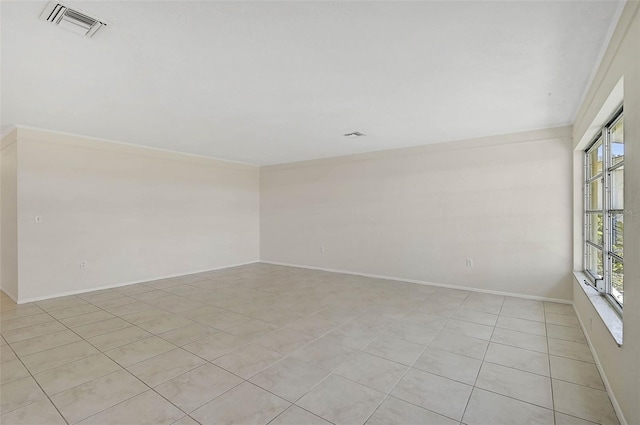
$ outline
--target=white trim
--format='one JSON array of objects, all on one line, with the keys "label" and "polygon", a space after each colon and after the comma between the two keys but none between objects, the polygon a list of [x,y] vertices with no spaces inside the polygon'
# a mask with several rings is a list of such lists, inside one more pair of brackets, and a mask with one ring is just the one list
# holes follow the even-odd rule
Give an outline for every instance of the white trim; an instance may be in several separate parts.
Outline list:
[{"label": "white trim", "polygon": [[183,155],[189,157],[226,162],[238,165],[254,167],[259,167],[259,164],[221,158],[199,154],[190,153],[145,145],[91,136],[68,132],[49,129],[20,124],[16,124],[12,126],[20,132],[20,129],[44,133],[50,133],[55,135],[59,135],[83,139],[91,141],[106,143],[128,147],[154,151],[170,154]]},{"label": "white trim", "polygon": [[544,297],[500,291],[482,289],[457,285],[431,282],[427,281],[380,275],[350,271],[324,268],[305,265],[301,265],[262,260],[260,260],[260,263],[316,270],[338,273],[389,280],[426,285],[463,290],[474,292],[513,297],[566,304],[574,304],[571,300]]},{"label": "white trim", "polygon": [[602,378],[607,393],[610,399],[616,414],[620,422],[620,425],[628,425],[626,420],[608,380],[603,367],[599,359],[596,351],[592,343],[583,321],[578,311],[573,303],[573,308],[579,321],[582,330],[584,334],[598,370]]},{"label": "white trim", "polygon": [[223,266],[215,268],[170,275],[156,277],[140,280],[108,285],[86,289],[71,291],[40,297],[34,297],[22,300],[16,303],[18,304],[46,300],[60,297],[73,295],[107,289],[110,289],[125,286],[153,281],[163,279],[186,276],[188,275],[202,273],[236,267],[259,263],[259,260]]},{"label": "white trim", "polygon": [[4,288],[1,288],[0,286],[0,291],[2,292],[10,298],[17,304],[18,304],[17,299],[17,297],[15,297],[11,294]]},{"label": "white trim", "polygon": [[619,4],[610,23],[596,60],[589,78],[579,99],[576,109],[574,113],[572,122],[575,123],[578,117],[577,116],[580,111],[580,109],[584,102],[604,61],[605,55],[611,43],[612,39],[626,5],[626,1],[619,2]]}]

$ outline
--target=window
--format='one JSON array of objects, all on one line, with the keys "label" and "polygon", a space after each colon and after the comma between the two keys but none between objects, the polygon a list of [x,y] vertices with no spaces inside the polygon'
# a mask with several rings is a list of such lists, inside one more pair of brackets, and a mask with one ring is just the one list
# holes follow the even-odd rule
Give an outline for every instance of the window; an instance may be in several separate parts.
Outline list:
[{"label": "window", "polygon": [[585,219],[584,238],[585,242],[584,257],[584,267],[593,285],[609,299],[618,309],[622,309],[624,291],[623,274],[624,194],[624,116],[621,108],[601,130],[585,152],[585,184],[584,191]]}]

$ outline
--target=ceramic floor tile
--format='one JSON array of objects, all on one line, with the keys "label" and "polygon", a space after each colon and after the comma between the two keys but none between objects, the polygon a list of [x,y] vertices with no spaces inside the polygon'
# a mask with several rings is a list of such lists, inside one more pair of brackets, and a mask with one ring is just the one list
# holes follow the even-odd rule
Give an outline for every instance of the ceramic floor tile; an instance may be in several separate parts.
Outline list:
[{"label": "ceramic floor tile", "polygon": [[545,315],[546,321],[548,324],[552,324],[564,326],[575,327],[580,327],[580,323],[575,315],[546,312]]},{"label": "ceramic floor tile", "polygon": [[52,401],[68,422],[75,423],[80,421],[146,391],[148,387],[126,371],[121,370],[67,390],[51,397]]},{"label": "ceramic floor tile", "polygon": [[491,391],[523,401],[543,407],[553,409],[553,404],[550,378],[511,368],[495,364],[484,362],[481,368],[475,386],[486,390]]},{"label": "ceramic floor tile", "polygon": [[103,352],[128,344],[153,336],[150,333],[136,326],[130,326],[111,332],[107,333],[87,339],[87,341]]},{"label": "ceramic floor tile", "polygon": [[31,375],[23,378],[0,385],[0,393],[2,396],[0,399],[0,413],[3,414],[21,408],[46,397]]},{"label": "ceramic floor tile", "polygon": [[579,343],[554,339],[549,338],[549,354],[562,357],[589,362],[594,362],[594,360],[588,345]]},{"label": "ceramic floor tile", "polygon": [[337,343],[323,337],[294,352],[290,356],[300,360],[304,362],[309,363],[328,371],[332,371],[343,363],[353,355],[357,350],[337,344]]},{"label": "ceramic floor tile", "polygon": [[7,344],[5,345],[0,346],[0,363],[2,363],[13,360],[18,359],[12,348]]},{"label": "ceramic floor tile", "polygon": [[77,327],[73,329],[77,334],[86,339],[108,333],[131,326],[130,323],[123,320],[119,318],[110,319],[86,325]]},{"label": "ceramic floor tile", "polygon": [[594,425],[594,422],[588,421],[572,416],[564,414],[559,412],[555,412],[555,425]]},{"label": "ceramic floor tile", "polygon": [[26,377],[30,375],[27,369],[23,365],[21,361],[17,358],[2,362],[2,366],[0,368],[0,385]]},{"label": "ceramic floor tile", "polygon": [[114,314],[101,310],[89,313],[77,315],[61,319],[60,320],[61,323],[70,328],[74,329],[78,327],[89,325],[94,323],[106,320],[115,318]]},{"label": "ceramic floor tile", "polygon": [[80,422],[81,425],[117,425],[128,424],[145,425],[168,425],[183,417],[184,413],[153,391],[147,391],[107,409]]},{"label": "ceramic floor tile", "polygon": [[[463,419],[464,425],[549,424],[562,425],[592,425],[597,422],[617,424],[573,307],[568,305],[394,281],[264,264],[251,265],[189,275],[19,305],[0,292],[0,380],[3,404],[14,403],[10,412],[2,411],[1,423],[54,424],[64,420],[41,389],[61,404],[72,421],[91,423],[173,423],[177,425],[199,425],[190,412],[206,423],[257,423],[275,425],[329,424],[333,420],[354,425],[441,423],[449,425]],[[316,410],[326,409],[326,417],[289,403],[312,399]],[[551,381],[557,412],[548,410]],[[234,373],[205,361],[220,363]]]},{"label": "ceramic floor tile", "polygon": [[498,297],[494,298],[486,297],[477,297],[475,293],[467,297],[461,305],[461,307],[493,314],[499,314],[501,309],[504,297]]},{"label": "ceramic floor tile", "polygon": [[156,319],[164,317],[168,314],[166,311],[145,304],[146,308],[127,314],[120,316],[123,319],[131,323],[132,324],[137,325]]},{"label": "ceramic floor tile", "polygon": [[287,357],[252,377],[250,381],[258,386],[287,400],[294,402],[303,395],[315,385],[327,376],[329,372],[325,370],[297,359],[291,357]]},{"label": "ceramic floor tile", "polygon": [[4,333],[8,331],[22,328],[48,322],[56,320],[48,314],[43,312],[42,312],[38,314],[29,315],[10,319],[3,319],[1,322],[0,327]]},{"label": "ceramic floor tile", "polygon": [[556,411],[601,424],[617,424],[619,423],[606,392],[604,391],[553,379],[552,383],[554,404]]},{"label": "ceramic floor tile", "polygon": [[400,363],[407,365],[411,365],[419,356],[424,350],[426,346],[404,340],[391,337],[385,333],[376,339],[364,348],[362,351]]},{"label": "ceramic floor tile", "polygon": [[547,336],[551,338],[564,340],[586,344],[587,342],[583,332],[580,328],[561,326],[562,325],[547,324]]},{"label": "ceramic floor tile", "polygon": [[388,393],[402,377],[408,369],[407,366],[385,359],[365,353],[358,353],[337,369],[333,373],[382,392]]},{"label": "ceramic floor tile", "polygon": [[169,313],[169,315],[159,318],[142,323],[137,326],[148,331],[154,334],[157,334],[169,331],[191,324],[196,323],[191,320]]},{"label": "ceramic floor tile", "polygon": [[547,338],[541,336],[500,328],[496,328],[492,336],[491,341],[493,342],[539,352],[548,353]]},{"label": "ceramic floor tile", "polygon": [[550,356],[551,378],[570,382],[598,389],[605,390],[603,382],[599,372],[595,364],[561,357]]},{"label": "ceramic floor tile", "polygon": [[189,413],[243,382],[242,379],[212,364],[206,364],[199,367],[172,379],[156,387],[155,390],[185,412]]},{"label": "ceramic floor tile", "polygon": [[297,406],[293,405],[274,419],[273,421],[269,422],[269,425],[331,425],[331,423]]},{"label": "ceramic floor tile", "polygon": [[80,341],[40,352],[22,357],[23,363],[32,374],[36,374],[69,363],[94,355],[99,354],[99,351],[85,341]]},{"label": "ceramic floor tile", "polygon": [[432,348],[428,348],[419,358],[412,367],[467,384],[474,385],[477,376],[482,362],[481,360],[468,357]]},{"label": "ceramic floor tile", "polygon": [[158,337],[150,337],[105,352],[105,354],[124,367],[128,367],[137,363],[148,359],[176,348],[176,346]]},{"label": "ceramic floor tile", "polygon": [[404,323],[397,323],[391,326],[385,333],[385,335],[398,339],[402,339],[407,341],[426,346],[433,340],[440,331],[440,327],[429,327],[419,324],[403,322]]},{"label": "ceramic floor tile", "polygon": [[494,329],[492,326],[483,325],[475,323],[454,319],[450,319],[445,325],[442,332],[454,332],[466,336],[478,339],[486,340],[490,340],[492,334]]},{"label": "ceramic floor tile", "polygon": [[395,425],[404,424],[408,425],[413,424],[444,425],[457,425],[458,422],[446,417],[393,397],[388,397],[378,408],[366,423],[366,425]]},{"label": "ceramic floor tile", "polygon": [[66,425],[66,422],[47,398],[42,399],[0,416],[0,423],[7,425]]},{"label": "ceramic floor tile", "polygon": [[60,366],[38,374],[33,376],[45,392],[50,396],[68,389],[85,383],[117,371],[122,368],[103,354],[98,354]]},{"label": "ceramic floor tile", "polygon": [[490,343],[484,359],[487,362],[493,363],[545,376],[550,376],[549,363],[549,357],[546,353],[542,353],[523,349],[502,344]]},{"label": "ceramic floor tile", "polygon": [[4,321],[8,319],[13,319],[21,317],[27,316],[44,313],[44,310],[40,309],[37,305],[31,305],[26,307],[20,306],[22,308],[16,308],[12,310],[5,310],[3,309],[0,313],[0,323],[4,324]]},{"label": "ceramic floor tile", "polygon": [[205,363],[204,360],[185,350],[177,348],[128,367],[128,370],[149,386],[154,387],[173,378],[189,371]]},{"label": "ceramic floor tile", "polygon": [[230,334],[242,337],[255,337],[266,333],[274,330],[278,328],[278,326],[271,323],[256,319],[251,320],[227,329],[226,332]]},{"label": "ceramic floor tile", "polygon": [[301,407],[337,425],[363,424],[384,398],[384,394],[362,385],[338,376],[332,375],[323,381],[299,400],[296,404]]},{"label": "ceramic floor tile", "polygon": [[253,425],[265,425],[290,406],[290,403],[257,387],[252,384],[245,382],[196,410],[190,415],[203,425],[230,425],[234,424]]},{"label": "ceramic floor tile", "polygon": [[575,310],[571,304],[566,304],[550,302],[544,302],[544,306],[545,312],[552,313],[562,314],[575,315]]},{"label": "ceramic floor tile", "polygon": [[56,321],[49,321],[44,323],[43,323],[21,328],[6,331],[2,328],[2,335],[6,341],[10,344],[57,332],[63,331],[68,329],[64,325]]},{"label": "ceramic floor tile", "polygon": [[481,312],[476,310],[471,310],[462,308],[458,308],[453,314],[450,318],[466,321],[480,324],[490,326],[495,326],[499,315],[494,314]]},{"label": "ceramic floor tile", "polygon": [[529,333],[535,335],[546,336],[546,327],[544,322],[533,321],[524,319],[506,316],[501,315],[497,322],[496,327],[501,328],[508,329],[525,333]]},{"label": "ceramic floor tile", "polygon": [[35,304],[41,308],[46,311],[51,311],[88,304],[85,300],[82,299],[77,296],[65,296],[41,301],[37,301]]},{"label": "ceramic floor tile", "polygon": [[84,314],[92,313],[96,312],[100,310],[99,308],[93,305],[89,304],[85,304],[77,306],[66,308],[49,312],[50,315],[59,320],[67,318]]},{"label": "ceramic floor tile", "polygon": [[254,344],[249,344],[230,353],[213,360],[213,363],[245,379],[249,378],[283,358],[282,354],[264,347]]},{"label": "ceramic floor tile", "polygon": [[[536,320],[544,323],[544,303],[540,301],[520,298],[510,297],[506,297],[501,309],[500,314],[529,320]],[[537,315],[537,319],[533,318]]]},{"label": "ceramic floor tile", "polygon": [[468,385],[429,373],[414,369],[410,369],[403,379],[398,383],[390,394],[395,397],[458,421],[461,419],[471,392],[472,387]]},{"label": "ceramic floor tile", "polygon": [[177,421],[172,424],[173,425],[200,425],[200,424],[189,416],[184,416],[184,417]]},{"label": "ceramic floor tile", "polygon": [[283,354],[287,354],[307,344],[315,339],[314,337],[301,333],[289,328],[282,328],[265,334],[254,339],[253,343],[260,345]]},{"label": "ceramic floor tile", "polygon": [[192,323],[185,326],[158,334],[159,337],[168,341],[178,346],[186,345],[214,334],[218,332],[216,329],[197,323]]},{"label": "ceramic floor tile", "polygon": [[484,356],[488,346],[488,341],[478,339],[450,332],[449,331],[444,330],[438,334],[429,345],[429,347],[461,355],[478,359],[482,359]]},{"label": "ceramic floor tile", "polygon": [[247,339],[222,332],[218,332],[208,337],[199,340],[193,343],[187,344],[183,348],[207,360],[211,361],[250,343]]},{"label": "ceramic floor tile", "polygon": [[462,422],[469,425],[554,425],[554,418],[553,411],[545,408],[527,403],[511,398],[477,388],[475,388],[472,394],[465,412]]},{"label": "ceramic floor tile", "polygon": [[114,298],[106,300],[97,301],[93,302],[94,305],[102,309],[113,308],[121,306],[138,302],[138,301],[132,298],[125,296]]}]

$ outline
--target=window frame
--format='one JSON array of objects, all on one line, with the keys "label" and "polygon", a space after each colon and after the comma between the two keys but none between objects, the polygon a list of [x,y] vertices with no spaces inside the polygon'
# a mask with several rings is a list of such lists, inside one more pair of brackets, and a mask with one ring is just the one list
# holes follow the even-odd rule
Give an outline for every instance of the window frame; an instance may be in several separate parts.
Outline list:
[{"label": "window frame", "polygon": [[[624,177],[624,158],[613,165],[611,147],[611,130],[619,121],[624,119],[623,107],[621,105],[600,129],[584,151],[583,163],[584,167],[583,190],[583,268],[589,284],[595,288],[605,297],[618,313],[622,314],[623,304],[613,294],[612,277],[613,261],[620,262],[624,268],[623,256],[619,255],[613,251],[613,239],[614,235],[613,222],[613,216],[624,215],[624,203],[621,210],[612,208],[612,172],[622,168]],[[599,214],[602,218],[602,245],[590,240],[590,218]],[[602,276],[590,270],[589,257],[589,248],[601,251],[602,261]],[[590,154],[600,146],[602,146],[602,163],[600,172],[591,176]],[[593,191],[589,191],[590,185],[598,180],[601,182],[599,196],[601,201],[600,209],[590,209]]]}]

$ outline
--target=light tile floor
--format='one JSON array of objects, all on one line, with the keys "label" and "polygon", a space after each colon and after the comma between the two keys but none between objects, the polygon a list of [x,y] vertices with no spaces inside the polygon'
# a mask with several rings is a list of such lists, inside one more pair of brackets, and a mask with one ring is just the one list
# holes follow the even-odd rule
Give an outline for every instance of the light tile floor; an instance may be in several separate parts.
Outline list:
[{"label": "light tile floor", "polygon": [[571,306],[392,281],[263,264],[245,266],[18,305],[3,295],[0,300],[1,424],[13,424],[270,424],[274,425],[337,424],[351,425],[410,424],[618,424],[614,411]]}]

